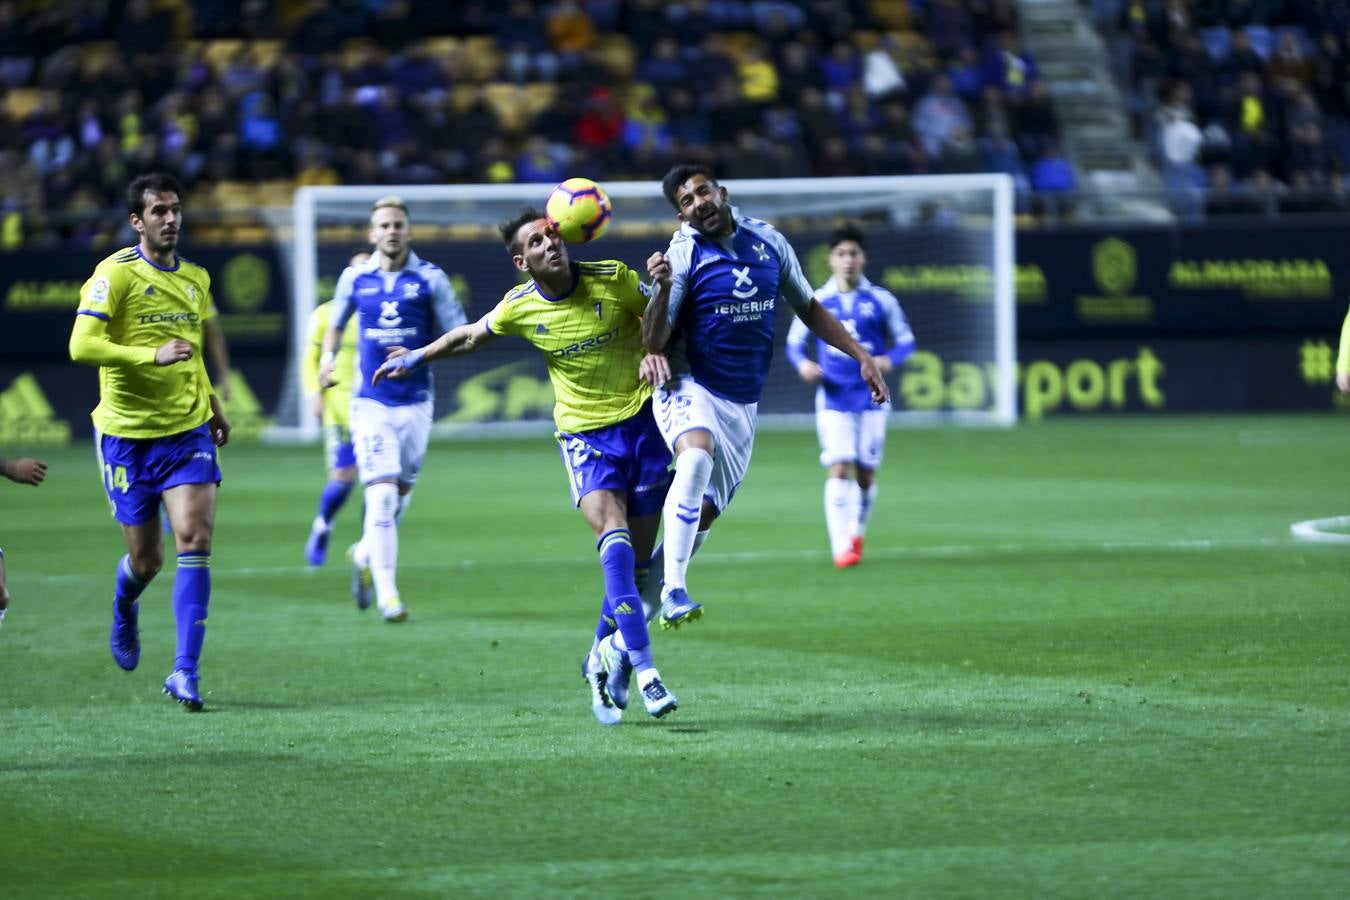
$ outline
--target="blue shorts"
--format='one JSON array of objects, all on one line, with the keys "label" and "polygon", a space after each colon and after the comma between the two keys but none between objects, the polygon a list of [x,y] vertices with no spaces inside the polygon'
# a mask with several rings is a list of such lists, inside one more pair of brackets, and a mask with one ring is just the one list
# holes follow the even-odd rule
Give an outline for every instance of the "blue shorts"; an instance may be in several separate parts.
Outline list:
[{"label": "blue shorts", "polygon": [[672,477],[668,469],[672,457],[656,425],[649,400],[635,415],[614,425],[578,433],[557,433],[561,453],[568,475],[574,504],[579,505],[581,497],[595,490],[608,489],[626,496],[628,517],[652,515],[661,511]]},{"label": "blue shorts", "polygon": [[137,525],[158,517],[162,492],[181,484],[220,483],[222,476],[217,460],[216,449],[207,424],[191,430],[162,438],[136,439],[94,434],[104,484],[117,521],[126,525]]}]

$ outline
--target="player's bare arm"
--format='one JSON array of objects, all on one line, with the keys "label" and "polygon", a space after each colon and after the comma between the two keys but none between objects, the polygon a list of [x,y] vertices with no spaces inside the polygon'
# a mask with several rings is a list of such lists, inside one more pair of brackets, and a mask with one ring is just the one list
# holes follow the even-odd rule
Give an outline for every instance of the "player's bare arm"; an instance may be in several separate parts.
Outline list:
[{"label": "player's bare arm", "polygon": [[385,377],[396,379],[405,377],[413,370],[430,361],[447,356],[473,352],[497,337],[487,327],[488,315],[476,322],[458,326],[425,346],[414,350],[401,347],[391,347],[385,362],[372,374],[372,384],[379,384]]},{"label": "player's bare arm", "polygon": [[890,402],[889,388],[873,357],[844,327],[838,320],[816,300],[812,299],[807,307],[798,311],[798,315],[811,331],[830,345],[858,361],[862,378],[870,389],[873,402],[879,404]]},{"label": "player's bare arm", "polygon": [[325,331],[322,343],[318,376],[318,381],[321,391],[333,386],[338,382],[333,377],[337,349],[341,339],[341,334],[337,328],[331,326]]},{"label": "player's bare arm", "polygon": [[0,457],[0,474],[16,483],[36,486],[45,479],[47,468],[47,463],[31,458],[24,457],[10,460]]},{"label": "player's bare arm", "polygon": [[798,373],[802,380],[809,384],[819,384],[822,380],[823,374],[821,368],[818,363],[810,359],[804,359],[797,368]]},{"label": "player's bare arm", "polygon": [[209,430],[213,441],[217,447],[223,447],[228,443],[229,435],[232,427],[225,415],[216,394],[210,394],[209,401],[212,414],[208,424]]},{"label": "player's bare arm", "polygon": [[215,373],[213,384],[217,394],[223,402],[229,402],[231,398],[230,379],[230,365],[228,349],[223,330],[217,318],[210,318],[203,323],[203,347]]},{"label": "player's bare arm", "polygon": [[644,348],[651,354],[659,354],[664,351],[670,339],[671,331],[669,320],[669,303],[672,281],[672,272],[670,264],[664,253],[657,251],[650,256],[647,262],[648,273],[655,283],[655,289],[642,318],[642,329]]}]

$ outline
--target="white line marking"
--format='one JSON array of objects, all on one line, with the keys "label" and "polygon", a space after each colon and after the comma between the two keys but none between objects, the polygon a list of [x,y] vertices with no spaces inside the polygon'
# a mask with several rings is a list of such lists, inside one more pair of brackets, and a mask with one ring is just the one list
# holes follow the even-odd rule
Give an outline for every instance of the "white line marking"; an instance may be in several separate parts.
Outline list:
[{"label": "white line marking", "polygon": [[[1265,548],[1293,544],[1289,538],[1254,538],[1250,539],[1182,539],[1166,541],[1123,541],[995,544],[991,545],[944,545],[921,547],[868,547],[865,553],[866,560],[940,559],[1052,553],[1158,551],[1198,551]],[[594,558],[581,553],[564,557],[536,557],[514,560],[490,560],[472,559],[399,563],[400,570],[474,571],[509,566],[552,567],[594,563]],[[701,565],[829,560],[830,556],[826,550],[814,549],[797,551],[774,550],[730,552],[702,552],[696,558]],[[345,570],[346,562],[320,570],[303,565],[271,567],[213,568],[216,576],[263,576],[331,573]],[[28,573],[25,580],[60,582],[103,580],[104,575],[48,575]],[[1339,536],[1349,541],[1350,536]]]},{"label": "white line marking", "polygon": [[1350,543],[1350,534],[1324,530],[1328,528],[1343,528],[1350,527],[1350,515],[1309,520],[1293,523],[1290,527],[1291,534],[1297,539],[1305,541],[1325,543]]}]

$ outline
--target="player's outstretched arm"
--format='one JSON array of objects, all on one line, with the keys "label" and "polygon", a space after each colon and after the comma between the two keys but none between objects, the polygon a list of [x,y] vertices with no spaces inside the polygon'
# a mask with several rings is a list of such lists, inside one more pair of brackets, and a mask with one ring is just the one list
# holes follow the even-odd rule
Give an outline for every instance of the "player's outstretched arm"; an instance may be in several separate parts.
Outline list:
[{"label": "player's outstretched arm", "polygon": [[45,479],[48,463],[27,457],[10,460],[0,457],[0,473],[10,480],[20,484],[24,484],[36,486]]},{"label": "player's outstretched arm", "polygon": [[798,316],[812,332],[832,346],[858,361],[862,378],[870,388],[873,402],[879,404],[890,402],[889,388],[871,355],[847,330],[837,319],[813,298],[808,305],[797,310]]},{"label": "player's outstretched arm", "polygon": [[425,346],[414,350],[398,347],[391,348],[388,357],[372,375],[372,384],[378,384],[385,378],[402,378],[423,364],[442,357],[472,352],[487,344],[497,336],[487,328],[488,315],[477,322],[458,326]]}]

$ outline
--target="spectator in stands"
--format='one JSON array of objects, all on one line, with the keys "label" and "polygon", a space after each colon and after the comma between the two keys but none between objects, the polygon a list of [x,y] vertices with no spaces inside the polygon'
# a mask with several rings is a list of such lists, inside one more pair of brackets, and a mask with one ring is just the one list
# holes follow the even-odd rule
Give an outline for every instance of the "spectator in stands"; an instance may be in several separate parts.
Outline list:
[{"label": "spectator in stands", "polygon": [[985,56],[983,83],[997,85],[1008,97],[1021,97],[1029,91],[1031,85],[1038,82],[1040,78],[1039,68],[1033,56],[1022,47],[1020,39],[1014,31],[1006,31],[999,34],[993,47]]},{"label": "spectator in stands", "polygon": [[1201,191],[1204,181],[1198,162],[1203,139],[1201,131],[1193,121],[1187,100],[1190,91],[1183,85],[1174,89],[1173,102],[1159,112],[1159,139],[1164,185],[1174,212],[1183,219],[1197,219],[1201,211]]},{"label": "spectator in stands", "polygon": [[894,36],[887,34],[876,45],[864,55],[862,63],[862,87],[872,101],[882,101],[894,95],[902,95],[906,89],[906,83],[902,71],[899,45]]},{"label": "spectator in stands", "polygon": [[1312,68],[1305,56],[1298,36],[1292,32],[1284,32],[1280,37],[1276,48],[1267,63],[1266,69],[1267,77],[1273,81],[1280,78],[1290,78],[1303,87],[1307,87],[1311,83]]},{"label": "spectator in stands", "polygon": [[926,7],[925,18],[925,33],[941,58],[950,59],[958,55],[964,47],[974,44],[975,39],[973,27],[974,21],[965,3],[960,0],[934,0]]},{"label": "spectator in stands", "polygon": [[967,108],[953,92],[950,78],[944,73],[940,73],[933,80],[929,93],[923,97],[915,108],[913,118],[913,125],[924,151],[930,159],[938,159],[943,148],[957,128],[963,128],[969,133],[971,125]]},{"label": "spectator in stands", "polygon": [[666,35],[657,39],[650,54],[639,65],[637,71],[637,80],[651,85],[659,91],[664,92],[689,83],[692,72],[682,56],[679,44],[672,36]]},{"label": "spectator in stands", "polygon": [[1061,131],[1059,118],[1047,85],[1041,79],[1032,83],[1026,96],[1012,108],[1014,131],[1025,158],[1037,159],[1049,144],[1058,141]]}]

